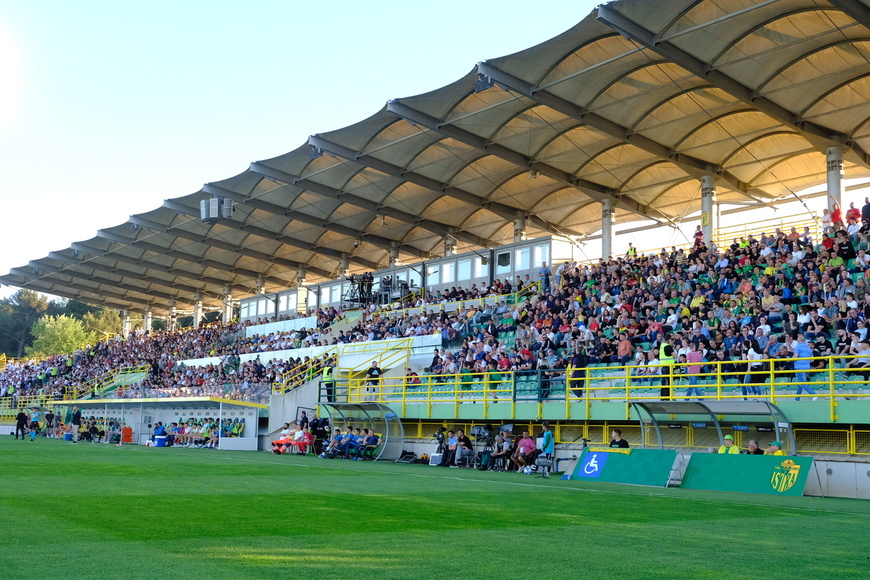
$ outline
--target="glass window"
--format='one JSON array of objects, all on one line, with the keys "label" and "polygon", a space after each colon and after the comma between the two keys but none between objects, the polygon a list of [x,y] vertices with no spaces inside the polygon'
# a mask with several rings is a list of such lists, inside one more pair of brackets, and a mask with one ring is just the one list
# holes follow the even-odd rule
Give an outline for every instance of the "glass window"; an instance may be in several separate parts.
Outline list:
[{"label": "glass window", "polygon": [[297,295],[298,294],[295,293],[287,295],[287,310],[294,311],[296,310],[297,302]]},{"label": "glass window", "polygon": [[441,279],[442,283],[446,284],[454,282],[455,276],[455,269],[456,265],[453,261],[442,265],[442,272]]},{"label": "glass window", "polygon": [[269,306],[271,301],[267,299],[260,299],[258,305],[258,315],[261,316],[271,314]]},{"label": "glass window", "polygon": [[252,315],[250,313],[251,302],[246,302],[241,304],[240,316],[243,318],[246,318]]},{"label": "glass window", "polygon": [[483,258],[477,256],[474,260],[475,269],[474,278],[483,278],[489,276],[489,264],[484,264]]},{"label": "glass window", "polygon": [[440,284],[440,264],[435,266],[429,266],[427,273],[427,285],[431,286]]},{"label": "glass window", "polygon": [[288,294],[284,294],[279,296],[278,301],[278,310],[282,312],[287,310],[288,308],[287,304],[288,298]]},{"label": "glass window", "polygon": [[461,260],[458,264],[458,268],[457,281],[471,280],[471,260]]},{"label": "glass window", "polygon": [[535,246],[534,251],[535,260],[534,267],[539,267],[541,263],[546,262],[549,264],[549,244],[545,245]]},{"label": "glass window", "polygon": [[516,263],[515,267],[516,271],[519,271],[529,269],[530,266],[529,261],[530,252],[530,248],[522,248],[516,250]]},{"label": "glass window", "polygon": [[341,284],[337,284],[331,287],[331,302],[341,302]]},{"label": "glass window", "polygon": [[496,274],[506,274],[511,272],[511,256],[510,252],[498,253],[496,259]]},{"label": "glass window", "polygon": [[412,288],[416,287],[420,287],[422,283],[422,279],[420,274],[414,270],[409,271],[409,284]]},{"label": "glass window", "polygon": [[321,303],[325,303],[329,302],[330,291],[330,287],[321,287],[320,290],[320,301]]}]

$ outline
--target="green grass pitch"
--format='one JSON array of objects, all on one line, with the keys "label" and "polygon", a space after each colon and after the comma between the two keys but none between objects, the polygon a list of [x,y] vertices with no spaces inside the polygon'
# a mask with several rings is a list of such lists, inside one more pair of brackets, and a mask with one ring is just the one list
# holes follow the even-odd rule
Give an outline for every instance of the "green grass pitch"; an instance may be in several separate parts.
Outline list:
[{"label": "green grass pitch", "polygon": [[354,462],[258,453],[81,444],[75,446],[55,440],[20,441],[4,436],[0,441],[0,525],[3,529],[0,578],[174,579],[316,578],[367,579],[531,578],[700,579],[704,578],[825,579],[870,577],[866,539],[870,530],[870,503],[853,500],[779,497],[647,488],[539,479],[525,475],[386,463]]}]

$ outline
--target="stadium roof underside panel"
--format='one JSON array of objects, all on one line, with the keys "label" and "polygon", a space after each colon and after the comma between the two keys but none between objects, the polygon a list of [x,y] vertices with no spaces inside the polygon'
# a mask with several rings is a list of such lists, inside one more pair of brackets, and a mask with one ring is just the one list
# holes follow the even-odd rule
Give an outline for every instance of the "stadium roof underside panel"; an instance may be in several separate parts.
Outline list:
[{"label": "stadium roof underside panel", "polygon": [[[602,202],[613,199],[618,224],[634,222],[632,230],[677,224],[701,210],[700,178],[714,176],[720,203],[755,201],[746,208],[775,202],[805,188],[825,183],[826,150],[833,145],[844,149],[846,178],[870,176],[870,7],[860,0],[622,0],[603,5],[566,33],[522,52],[480,63],[457,82],[425,94],[392,100],[370,117],[354,125],[311,137],[305,145],[278,157],[253,163],[241,175],[206,185],[194,194],[165,201],[163,206],[15,270],[0,281],[116,307],[140,310],[150,302],[158,314],[172,298],[180,305],[191,304],[198,290],[206,305],[217,305],[228,284],[235,298],[253,294],[260,283],[270,292],[294,286],[301,270],[309,284],[335,278],[344,259],[353,273],[385,267],[394,248],[403,263],[442,255],[445,235],[456,237],[459,252],[512,242],[514,220],[524,218],[528,238],[554,233],[586,239],[600,235]],[[234,200],[233,218],[205,224],[199,218],[199,201],[215,196]]]}]

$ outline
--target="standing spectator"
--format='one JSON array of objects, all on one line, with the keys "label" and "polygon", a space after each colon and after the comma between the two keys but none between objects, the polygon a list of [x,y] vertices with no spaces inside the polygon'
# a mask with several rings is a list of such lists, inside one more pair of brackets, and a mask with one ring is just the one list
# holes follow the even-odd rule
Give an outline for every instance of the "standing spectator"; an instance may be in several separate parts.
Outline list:
[{"label": "standing spectator", "polygon": [[828,234],[832,228],[833,224],[831,215],[828,209],[824,207],[821,219],[822,228],[823,234]]},{"label": "standing spectator", "polygon": [[[794,348],[793,357],[799,359],[794,362],[794,368],[797,372],[796,377],[798,384],[796,395],[800,395],[804,390],[807,394],[816,395],[815,391],[810,387],[807,381],[807,372],[810,368],[810,361],[806,360],[813,356],[813,350],[806,342],[805,335],[799,332]],[[800,401],[800,396],[795,398]]]},{"label": "standing spectator", "polygon": [[866,220],[870,220],[870,197],[865,197],[865,203],[861,209],[861,219],[862,221]]},{"label": "standing spectator", "polygon": [[54,423],[55,415],[49,410],[45,416],[45,424],[46,424],[45,428],[46,432],[45,431],[45,436],[50,438],[53,437],[54,429]]},{"label": "standing spectator", "polygon": [[693,235],[694,245],[695,247],[704,246],[704,235],[703,230],[701,225],[698,225]]},{"label": "standing spectator", "polygon": [[693,342],[689,342],[689,351],[686,355],[686,360],[688,364],[686,370],[690,386],[687,390],[686,396],[689,400],[693,395],[699,398],[703,397],[703,392],[701,388],[697,387],[698,381],[698,375],[701,371],[701,363],[703,360],[703,356]]},{"label": "standing spectator", "polygon": [[546,262],[543,262],[541,267],[538,273],[539,280],[541,281],[543,294],[549,293],[551,290],[551,284],[550,280],[552,275],[552,270],[548,267]]},{"label": "standing spectator", "polygon": [[16,420],[15,439],[18,440],[19,431],[20,432],[22,442],[25,438],[25,434],[27,426],[28,417],[21,408],[16,416]]},{"label": "standing spectator", "polygon": [[538,459],[544,458],[540,466],[542,470],[541,474],[543,478],[550,478],[550,466],[551,468],[555,448],[553,432],[551,431],[549,422],[545,420],[542,424],[543,430],[542,438],[543,437],[541,450],[542,452]]},{"label": "standing spectator", "polygon": [[77,406],[73,406],[73,416],[71,422],[72,435],[72,439],[71,444],[76,444],[79,439],[79,432],[80,430],[82,417],[81,416],[81,412]]}]

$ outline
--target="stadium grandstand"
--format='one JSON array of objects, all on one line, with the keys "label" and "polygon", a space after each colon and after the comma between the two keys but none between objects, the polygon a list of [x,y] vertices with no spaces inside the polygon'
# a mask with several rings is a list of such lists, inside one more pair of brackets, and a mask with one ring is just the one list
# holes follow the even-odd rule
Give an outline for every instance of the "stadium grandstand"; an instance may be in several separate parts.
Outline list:
[{"label": "stadium grandstand", "polygon": [[[464,78],[429,93],[390,101],[370,117],[343,129],[310,137],[303,146],[185,196],[8,272],[0,282],[121,311],[125,334],[63,357],[9,362],[0,376],[0,415],[9,429],[19,407],[53,409],[67,422],[76,403],[103,425],[126,423],[147,440],[152,422],[213,419],[226,439],[247,439],[243,448],[267,450],[285,422],[318,412],[337,422],[366,421],[400,441],[384,457],[398,458],[403,448],[432,452],[432,434],[445,424],[469,431],[488,424],[511,425],[516,433],[546,418],[553,424],[558,453],[570,455],[587,441],[605,444],[616,427],[635,445],[700,451],[719,446],[723,427],[742,448],[753,438],[777,436],[789,454],[870,456],[870,280],[870,204],[860,191],[870,174],[870,8],[858,0],[774,0],[745,3],[730,13],[714,0],[620,0],[602,5],[565,33],[519,53],[478,63]],[[689,399],[700,402],[718,425],[672,419],[663,433],[649,408]],[[766,415],[742,416],[743,402],[765,404]],[[166,332],[150,331],[156,316],[167,320]],[[193,314],[192,328],[177,328],[178,317]],[[204,313],[217,311],[221,321],[205,325]],[[144,320],[145,331],[131,331],[133,318]]]}]

